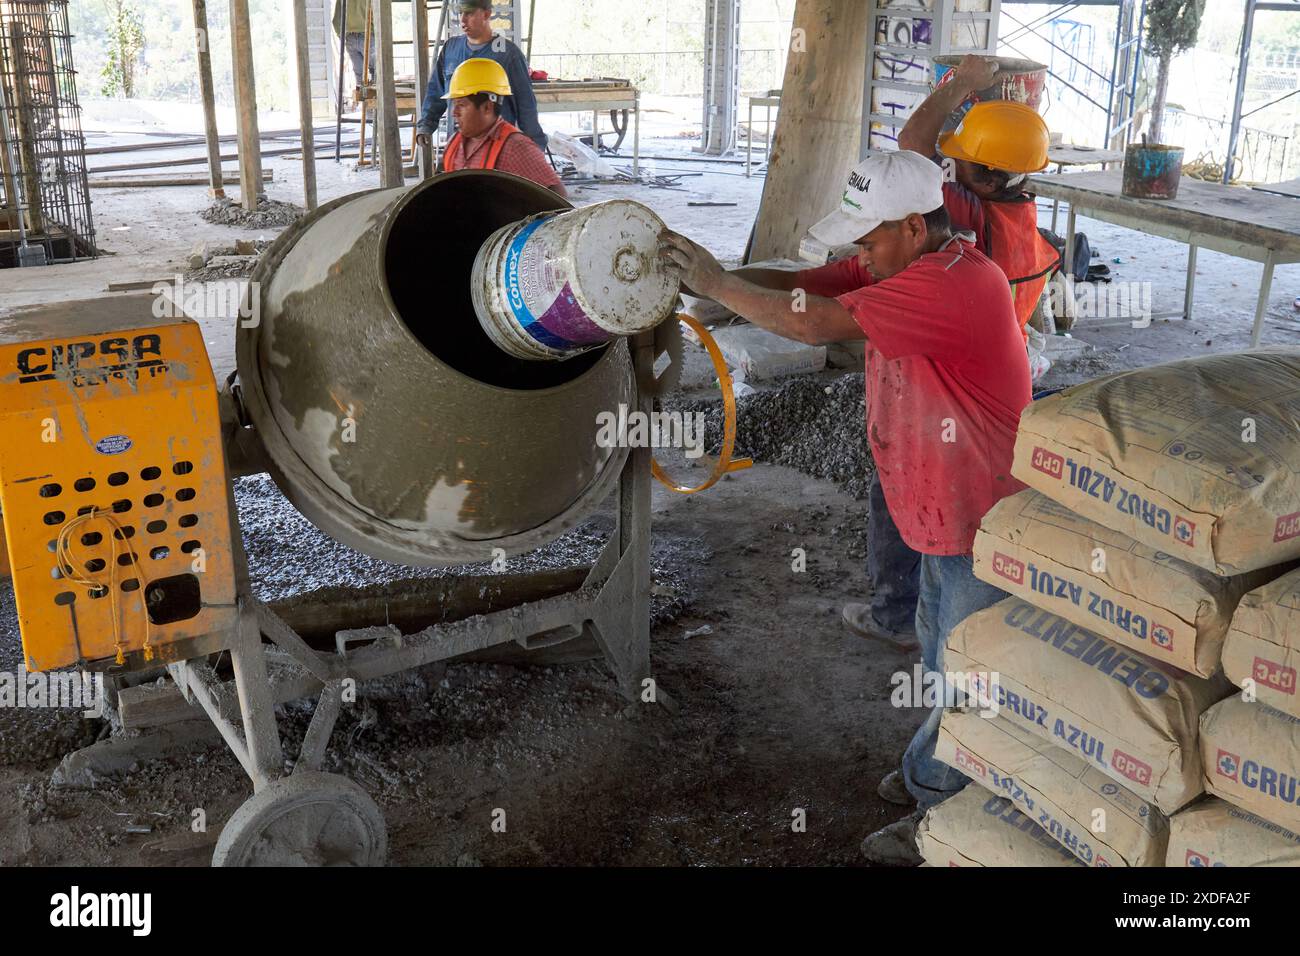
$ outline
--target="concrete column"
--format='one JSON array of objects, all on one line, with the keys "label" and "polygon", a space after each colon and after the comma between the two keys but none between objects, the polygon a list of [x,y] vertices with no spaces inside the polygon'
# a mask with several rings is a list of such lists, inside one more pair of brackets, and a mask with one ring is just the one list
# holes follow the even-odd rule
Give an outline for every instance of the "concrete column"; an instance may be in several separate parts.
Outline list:
[{"label": "concrete column", "polygon": [[857,162],[862,130],[862,95],[869,22],[868,5],[858,0],[798,0],[793,21],[794,36],[800,41],[788,51],[780,111],[775,128],[770,162],[749,262],[776,257],[796,258],[806,230],[837,206],[849,171]]}]

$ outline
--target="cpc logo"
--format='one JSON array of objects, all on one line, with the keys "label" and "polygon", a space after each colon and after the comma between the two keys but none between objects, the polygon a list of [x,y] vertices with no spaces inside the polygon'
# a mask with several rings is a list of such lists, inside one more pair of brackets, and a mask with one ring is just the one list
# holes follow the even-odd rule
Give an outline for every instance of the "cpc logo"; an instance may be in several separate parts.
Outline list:
[{"label": "cpc logo", "polygon": [[1145,786],[1151,782],[1152,772],[1150,766],[1144,762],[1117,749],[1113,753],[1111,766],[1123,776]]},{"label": "cpc logo", "polygon": [[1065,461],[1063,456],[1051,452],[1040,446],[1036,446],[1033,451],[1031,459],[1032,467],[1054,478],[1060,479],[1063,475]]},{"label": "cpc logo", "polygon": [[995,551],[993,555],[992,566],[995,573],[1019,585],[1024,583],[1025,567],[1023,562],[1005,555],[1000,552]]},{"label": "cpc logo", "polygon": [[1173,634],[1170,628],[1156,623],[1152,628],[1151,638],[1154,645],[1162,649],[1171,651],[1173,648]]},{"label": "cpc logo", "polygon": [[1190,867],[1210,867],[1210,861],[1207,855],[1202,854],[1190,849],[1186,851],[1185,866]]},{"label": "cpc logo", "polygon": [[985,764],[973,755],[960,748],[956,748],[955,761],[957,768],[962,770],[974,776],[986,777],[987,771]]},{"label": "cpc logo", "polygon": [[1193,546],[1195,537],[1195,523],[1178,514],[1176,518],[1174,526],[1174,536],[1180,542],[1188,546]]},{"label": "cpc logo", "polygon": [[1300,536],[1300,511],[1279,517],[1276,524],[1274,542],[1279,542]]},{"label": "cpc logo", "polygon": [[1216,769],[1219,774],[1239,783],[1238,776],[1240,764],[1240,758],[1236,755],[1220,749],[1217,753],[1216,764]]}]

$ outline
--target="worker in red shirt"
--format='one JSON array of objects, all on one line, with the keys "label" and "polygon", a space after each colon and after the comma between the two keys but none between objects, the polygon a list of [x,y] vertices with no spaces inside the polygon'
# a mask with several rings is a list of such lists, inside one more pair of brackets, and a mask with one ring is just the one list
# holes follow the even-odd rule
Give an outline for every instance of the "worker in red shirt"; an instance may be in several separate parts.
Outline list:
[{"label": "worker in red shirt", "polygon": [[[993,504],[1025,487],[1011,475],[1012,452],[1021,411],[1031,399],[1030,374],[1005,275],[968,237],[952,234],[943,202],[940,168],[915,152],[901,151],[870,156],[850,173],[839,209],[812,228],[813,235],[830,246],[856,244],[857,255],[804,273],[747,269],[741,274],[725,272],[710,253],[683,236],[665,230],[660,255],[694,293],[714,299],[751,322],[784,337],[815,345],[866,338],[867,435],[890,513],[907,545],[921,553],[920,595],[914,624],[926,670],[942,673],[944,638],[961,619],[1000,600],[1006,593],[974,577],[971,551],[978,523]],[[941,710],[934,709],[903,755],[902,783],[918,804],[918,812],[867,837],[862,849],[874,862],[919,863],[913,839],[920,812],[960,789],[969,779],[933,757]]]},{"label": "worker in red shirt", "polygon": [[461,169],[484,169],[501,171],[534,181],[564,197],[568,194],[558,175],[536,144],[525,134],[500,116],[499,105],[503,98],[510,95],[510,84],[505,69],[493,59],[471,58],[462,63],[453,73],[448,94],[458,131],[449,142],[442,157],[440,171],[449,172]]},{"label": "worker in red shirt", "polygon": [[[1022,337],[1051,275],[1059,267],[1059,253],[1038,231],[1036,199],[1024,190],[1026,176],[1047,166],[1048,128],[1038,113],[1026,105],[1002,100],[975,103],[952,133],[939,135],[944,122],[976,91],[992,86],[999,68],[996,58],[968,55],[912,114],[898,136],[899,147],[934,159],[951,173],[944,177],[943,198],[953,230],[973,233],[979,250],[993,260],[1006,275]],[[883,491],[875,478],[870,485],[867,569],[871,595],[867,602],[846,604],[843,613],[844,624],[857,635],[881,640],[901,650],[913,650],[915,642],[910,623],[915,617],[920,571],[920,557],[903,541],[882,504]],[[880,796],[896,802],[906,797],[895,788],[884,787]]]}]

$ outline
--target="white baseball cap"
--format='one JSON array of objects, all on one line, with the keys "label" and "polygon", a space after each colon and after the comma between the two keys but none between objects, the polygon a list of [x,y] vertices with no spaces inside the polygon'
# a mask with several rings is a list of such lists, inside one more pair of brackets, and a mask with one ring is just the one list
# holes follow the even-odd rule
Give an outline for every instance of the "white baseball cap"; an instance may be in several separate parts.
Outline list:
[{"label": "white baseball cap", "polygon": [[920,154],[907,149],[873,154],[859,164],[850,172],[839,208],[812,227],[810,232],[814,238],[833,247],[852,243],[884,222],[898,221],[913,213],[926,214],[943,205],[942,172],[939,166]]}]

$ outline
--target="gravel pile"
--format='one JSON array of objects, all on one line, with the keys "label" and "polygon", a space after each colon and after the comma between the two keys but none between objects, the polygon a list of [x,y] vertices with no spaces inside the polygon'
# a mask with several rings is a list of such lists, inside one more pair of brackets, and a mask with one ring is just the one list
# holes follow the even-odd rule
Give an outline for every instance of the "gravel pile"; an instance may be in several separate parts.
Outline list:
[{"label": "gravel pile", "polygon": [[[737,400],[737,456],[751,456],[757,461],[791,467],[814,478],[830,480],[857,499],[866,499],[875,467],[866,441],[864,385],[864,373],[851,373],[828,381],[825,377],[793,376],[775,387]],[[723,415],[721,398],[675,402],[671,396],[662,405],[667,411],[704,412],[706,416],[706,443],[709,454],[716,454],[721,447]]]},{"label": "gravel pile", "polygon": [[218,199],[207,209],[200,213],[201,218],[210,223],[254,229],[283,227],[292,223],[304,215],[304,210],[295,204],[264,198],[260,200],[257,210],[247,211],[237,202],[227,197]]}]

